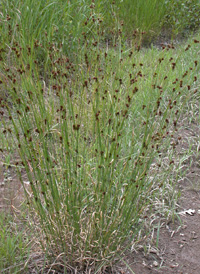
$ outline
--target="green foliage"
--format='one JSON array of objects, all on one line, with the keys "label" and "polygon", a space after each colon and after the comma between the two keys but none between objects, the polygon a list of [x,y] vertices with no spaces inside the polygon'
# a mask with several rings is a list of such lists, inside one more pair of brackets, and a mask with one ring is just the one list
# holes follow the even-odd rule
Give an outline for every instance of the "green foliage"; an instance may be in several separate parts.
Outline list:
[{"label": "green foliage", "polygon": [[[8,1],[4,0],[1,4],[2,13],[0,14],[1,18],[0,29],[1,27],[1,45],[6,44],[11,48],[16,46],[16,42],[23,51],[23,58],[29,57],[29,62],[32,63],[35,58],[40,62],[43,69],[47,69],[49,57],[45,49],[48,45],[53,43],[57,47],[63,43],[65,54],[69,55],[73,54],[84,45],[85,41],[89,42],[91,37],[95,40],[98,34],[98,39],[116,42],[119,37],[123,41],[128,40],[135,41],[139,44],[143,41],[150,41],[161,32],[162,28],[168,26],[175,34],[185,29],[196,29],[199,25],[199,15],[200,9],[198,0],[193,1],[153,0],[139,0],[131,0],[102,1],[98,0],[94,1],[88,0],[65,1],[59,0],[39,1],[41,2],[27,0],[23,1],[19,0],[12,0]],[[39,44],[44,46],[39,50],[34,46]],[[12,62],[13,56],[9,56],[9,62]],[[145,36],[140,35],[145,32]],[[6,54],[1,51],[1,55]],[[7,48],[6,52],[10,50]]]},{"label": "green foliage", "polygon": [[152,34],[149,32],[154,32],[154,36],[159,31],[164,16],[166,12],[165,4],[165,0],[139,0],[141,1],[136,0],[132,1],[128,0],[116,0],[113,7],[115,14],[119,21],[119,26],[121,29],[120,22],[124,23],[123,24],[123,28],[126,34],[132,34],[134,30],[138,30],[148,32],[148,36]]},{"label": "green foliage", "polygon": [[11,274],[18,273],[25,273],[26,269],[24,268],[25,262],[28,256],[29,252],[28,242],[25,238],[24,231],[20,231],[19,227],[16,225],[15,220],[13,220],[12,216],[7,215],[7,216],[1,213],[0,218],[0,269],[1,273],[7,273]]},{"label": "green foliage", "polygon": [[[19,1],[12,0],[10,1],[3,1],[2,5],[1,22],[2,35],[0,39],[2,45],[8,43],[10,48],[19,46],[21,52],[22,48],[22,58],[27,61],[27,54],[29,57],[30,66],[32,67],[32,63],[35,59],[40,62],[43,69],[47,67],[49,58],[45,49],[49,44],[57,46],[64,44],[64,51],[69,55],[73,53],[83,42],[84,36],[95,35],[101,17],[93,7],[92,1],[76,1],[72,3],[69,1],[64,1],[60,0],[56,1],[51,0],[49,1],[32,1],[28,0],[24,1]],[[37,49],[37,45],[42,44],[44,48]],[[11,56],[9,56],[9,61],[12,61]],[[18,57],[18,52],[15,53]]]},{"label": "green foliage", "polygon": [[200,24],[200,4],[198,0],[175,0],[177,1],[166,0],[165,3],[167,7],[167,13],[165,16],[166,20],[166,24],[168,24],[172,29],[174,35],[176,35],[181,32],[183,31],[190,30],[195,30],[199,28]]},{"label": "green foliage", "polygon": [[[12,123],[10,133],[15,142],[31,187],[32,197],[27,190],[21,179],[30,207],[34,209],[37,214],[45,240],[50,253],[56,256],[63,254],[63,260],[82,271],[87,265],[97,269],[103,261],[105,265],[121,254],[134,237],[141,228],[141,218],[159,189],[152,190],[156,177],[155,173],[151,179],[148,175],[152,162],[162,149],[162,140],[168,137],[169,131],[173,132],[176,128],[179,115],[180,101],[182,105],[189,99],[188,90],[193,90],[195,86],[194,77],[199,66],[191,58],[188,63],[185,59],[185,51],[181,50],[178,56],[172,57],[173,47],[166,48],[161,51],[151,49],[141,54],[136,51],[124,52],[121,48],[108,50],[99,45],[88,43],[84,51],[80,53],[75,64],[60,50],[55,47],[51,55],[50,72],[47,83],[41,78],[39,64],[34,63],[31,75],[28,68],[24,68],[24,73],[10,77],[13,87],[10,91],[10,99],[13,104],[8,105],[4,99],[3,103]],[[22,166],[14,162],[19,172],[21,176]],[[4,69],[4,74],[8,76],[11,72]],[[20,62],[14,71],[20,71]],[[193,43],[191,48],[198,47],[198,43]],[[13,77],[17,77],[18,81],[13,81]],[[182,84],[178,78],[185,80]],[[47,55],[51,54],[46,47]],[[43,47],[39,44],[37,48]]]}]

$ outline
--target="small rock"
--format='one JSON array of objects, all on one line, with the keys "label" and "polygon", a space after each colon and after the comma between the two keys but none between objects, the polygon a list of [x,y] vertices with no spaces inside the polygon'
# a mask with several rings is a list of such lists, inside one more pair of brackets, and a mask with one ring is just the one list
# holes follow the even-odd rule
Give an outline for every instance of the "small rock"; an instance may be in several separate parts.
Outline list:
[{"label": "small rock", "polygon": [[154,267],[157,267],[158,266],[158,262],[156,261],[154,261],[153,264]]}]

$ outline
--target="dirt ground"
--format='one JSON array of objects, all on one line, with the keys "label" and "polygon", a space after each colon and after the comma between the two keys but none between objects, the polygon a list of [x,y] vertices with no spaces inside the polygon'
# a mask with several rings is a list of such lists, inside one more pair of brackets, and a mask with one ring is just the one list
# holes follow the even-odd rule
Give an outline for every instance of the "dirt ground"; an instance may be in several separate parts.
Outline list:
[{"label": "dirt ground", "polygon": [[[182,181],[180,181],[178,187],[182,193],[179,202],[179,208],[177,212],[182,224],[177,220],[173,223],[164,224],[160,229],[158,248],[154,249],[152,248],[148,254],[144,253],[144,250],[142,249],[129,255],[127,262],[132,270],[136,274],[200,274],[200,158],[193,158],[190,161],[191,165],[188,169],[186,175]],[[0,163],[0,211],[16,211],[21,202],[21,198],[23,194],[23,190],[17,178],[13,173],[12,168],[4,168],[1,161]],[[195,125],[193,129],[189,127],[181,131],[183,142],[179,145],[179,149],[183,146],[187,146],[188,137],[199,139],[200,133],[200,129],[199,125]],[[132,273],[129,269],[119,271],[120,274],[130,274]],[[189,166],[189,161],[185,164]],[[199,150],[199,146],[195,149]]]},{"label": "dirt ground", "polygon": [[[192,163],[190,167],[189,167],[183,180],[179,182],[178,188],[181,192],[181,196],[179,200],[179,207],[177,212],[181,222],[177,220],[175,223],[169,223],[160,228],[158,249],[153,249],[146,255],[143,250],[141,250],[132,254],[129,260],[129,264],[132,270],[136,274],[200,274],[200,152],[200,126],[196,124],[192,126],[187,127],[180,131],[180,134],[183,140],[177,149],[187,148],[189,138],[194,139],[196,138],[198,144],[195,148],[198,152],[198,158],[194,157],[186,162],[187,168]],[[130,271],[126,271],[124,274],[132,273]]]},{"label": "dirt ground", "polygon": [[158,273],[167,274],[200,274],[200,165],[194,163],[189,177],[182,182],[180,186],[182,190],[182,195],[180,201],[180,207],[179,212],[183,213],[178,215],[180,216],[182,223],[181,227],[178,221],[173,224],[169,223],[160,229],[160,233],[158,250],[154,250],[145,256],[143,251],[140,251],[132,255],[133,259],[129,262],[135,274],[154,274]]},{"label": "dirt ground", "polygon": [[23,188],[12,167],[7,167],[3,166],[2,162],[0,160],[0,214],[1,212],[8,213],[17,212],[19,209],[24,200],[24,192]]}]

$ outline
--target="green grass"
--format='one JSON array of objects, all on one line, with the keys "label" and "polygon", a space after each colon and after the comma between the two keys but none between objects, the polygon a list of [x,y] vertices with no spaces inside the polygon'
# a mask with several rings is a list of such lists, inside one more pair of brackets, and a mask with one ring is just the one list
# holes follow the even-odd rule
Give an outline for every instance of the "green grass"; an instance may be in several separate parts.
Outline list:
[{"label": "green grass", "polygon": [[[1,22],[0,26],[1,34],[1,44],[4,49],[3,45],[7,45],[5,50],[11,52],[11,48],[16,48],[14,55],[19,56],[28,62],[32,68],[32,63],[35,58],[39,60],[42,66],[46,69],[48,65],[48,61],[50,57],[45,49],[52,43],[57,46],[62,43],[65,54],[72,55],[75,50],[80,50],[86,36],[89,43],[91,38],[95,40],[98,35],[101,40],[110,42],[114,44],[120,39],[134,43],[138,46],[144,39],[144,42],[151,42],[163,29],[167,31],[169,36],[175,37],[178,33],[187,30],[195,30],[199,25],[199,18],[200,8],[198,0],[192,1],[154,0],[149,1],[139,0],[93,1],[89,0],[65,1],[60,0],[54,1],[33,1],[28,0],[24,1],[19,0],[13,1],[8,1],[4,0],[1,4]],[[12,59],[11,53],[7,56],[10,66]],[[44,46],[37,50],[37,44],[41,44]],[[142,32],[147,33],[142,36]]]},{"label": "green grass", "polygon": [[[74,3],[63,1],[28,1],[3,1],[2,5],[4,24],[0,25],[2,36],[0,85],[1,97],[1,127],[2,151],[4,155],[4,164],[14,167],[20,177],[30,211],[34,211],[35,228],[40,231],[40,242],[54,270],[61,270],[66,272],[69,266],[75,268],[80,272],[103,270],[121,257],[126,249],[137,244],[142,234],[147,233],[151,223],[164,219],[174,218],[178,194],[175,189],[176,173],[178,169],[179,155],[174,159],[174,153],[178,139],[177,130],[179,119],[191,101],[199,100],[198,58],[199,46],[199,35],[176,48],[172,45],[160,49],[153,46],[139,51],[135,46],[124,42],[131,39],[127,35],[127,31],[140,27],[136,35],[142,40],[141,31],[145,30],[151,38],[150,32],[158,33],[163,26],[157,22],[167,14],[165,1],[154,1],[160,8],[153,20],[144,15],[149,11],[154,12],[152,1],[142,5],[138,0],[134,6],[127,1],[108,5],[106,12],[102,10],[103,2],[78,1]],[[24,172],[30,183],[31,191],[27,191],[23,177]],[[16,247],[21,233],[11,239]],[[11,262],[4,254],[5,261],[15,266],[15,261]],[[13,157],[14,152],[20,157],[20,162]],[[112,39],[109,32],[114,31]],[[146,18],[148,22],[144,21],[142,15]]]},{"label": "green grass", "polygon": [[16,220],[13,217],[9,215],[5,216],[4,214],[1,214],[0,217],[0,269],[2,273],[13,273],[11,274],[18,273],[26,273],[27,269],[24,264],[24,262],[28,259],[29,249],[29,243],[30,239],[26,238],[26,233],[24,228],[20,231],[20,227],[16,224]]}]

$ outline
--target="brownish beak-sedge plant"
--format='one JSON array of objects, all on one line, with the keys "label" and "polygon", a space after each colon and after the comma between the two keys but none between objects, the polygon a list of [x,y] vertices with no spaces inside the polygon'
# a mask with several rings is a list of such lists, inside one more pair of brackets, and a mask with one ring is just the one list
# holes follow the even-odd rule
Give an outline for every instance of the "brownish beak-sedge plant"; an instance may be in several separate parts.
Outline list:
[{"label": "brownish beak-sedge plant", "polygon": [[[78,21],[78,14],[71,3],[67,6],[60,1],[60,5],[66,9],[64,13],[52,2],[45,6],[32,4],[27,0],[28,6],[34,10],[33,19],[37,10],[44,20],[29,26],[30,36],[26,31],[22,14],[19,9],[13,9],[18,15],[19,24],[14,26],[11,15],[4,18],[7,23],[1,27],[9,34],[9,51],[6,44],[1,50],[2,72],[1,82],[4,92],[1,98],[1,115],[4,135],[12,139],[21,162],[14,162],[23,186],[30,211],[34,211],[35,224],[40,232],[40,242],[51,260],[58,262],[53,266],[56,272],[75,269],[80,273],[101,273],[116,260],[123,256],[125,250],[132,245],[143,224],[143,217],[150,202],[149,198],[152,192],[153,182],[156,175],[149,176],[152,163],[156,163],[163,151],[163,142],[176,132],[181,108],[197,90],[196,85],[199,66],[198,60],[191,60],[183,65],[185,54],[193,48],[197,50],[200,41],[195,40],[185,48],[184,53],[179,52],[174,56],[174,44],[169,44],[160,49],[152,49],[140,52],[138,47],[127,48],[122,44],[123,33],[118,29],[116,45],[105,44],[101,26],[103,19],[100,4],[95,7],[95,1],[90,1],[90,6],[84,6],[82,2],[79,8],[80,21],[75,22],[73,15]],[[56,27],[54,20],[60,16],[65,20],[70,31],[66,34],[60,21]],[[60,37],[63,32],[74,49],[74,54],[65,40]],[[30,190],[24,183],[24,173],[30,183]],[[18,0],[19,7],[26,8]],[[171,147],[175,147],[177,143],[171,142]],[[8,4],[6,0],[4,6],[5,11]],[[25,37],[22,44],[21,35]]]}]

